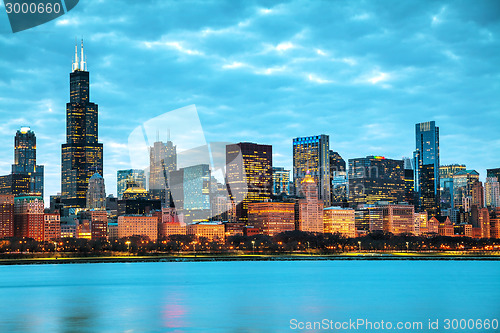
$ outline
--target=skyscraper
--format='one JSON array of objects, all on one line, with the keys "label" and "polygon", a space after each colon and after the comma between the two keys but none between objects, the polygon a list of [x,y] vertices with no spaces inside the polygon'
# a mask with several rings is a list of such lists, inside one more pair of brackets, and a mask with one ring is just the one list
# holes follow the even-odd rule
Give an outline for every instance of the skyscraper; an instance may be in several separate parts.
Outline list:
[{"label": "skyscraper", "polygon": [[289,184],[290,180],[290,170],[286,170],[282,167],[273,167],[273,194],[275,195],[279,195],[282,193],[284,193],[288,195],[290,194]]},{"label": "skyscraper", "polygon": [[106,198],[104,178],[100,174],[96,173],[89,179],[89,184],[87,192],[87,208],[94,210],[106,210]]},{"label": "skyscraper", "polygon": [[440,201],[441,201],[440,205],[442,210],[445,209],[453,208],[453,175],[459,171],[467,169],[465,165],[453,164],[451,165],[439,166],[440,186]]},{"label": "skyscraper", "polygon": [[14,163],[12,166],[12,175],[24,175],[30,177],[29,192],[30,193],[39,195],[43,197],[44,179],[44,166],[36,164],[36,137],[34,132],[28,127],[23,127],[17,131],[15,138],[15,158]]},{"label": "skyscraper", "polygon": [[170,172],[177,170],[177,156],[176,147],[169,138],[166,143],[157,140],[150,149],[149,189],[151,198],[157,200],[161,200],[162,202],[166,202],[166,206],[170,206],[170,199],[169,182],[168,177]]},{"label": "skyscraper", "polygon": [[331,202],[330,160],[329,147],[329,136],[324,134],[316,136],[293,138],[293,168],[294,186],[296,190],[300,189],[300,183],[304,178],[308,171],[315,181],[318,186],[318,191],[319,199],[321,199],[326,207],[330,206]]},{"label": "skyscraper", "polygon": [[82,42],[80,59],[79,61],[77,46],[75,46],[75,57],[70,75],[70,101],[66,106],[66,143],[62,145],[62,161],[61,194],[62,200],[65,205],[72,207],[85,207],[89,178],[96,173],[103,175],[103,145],[98,142],[98,105],[90,102],[89,79],[89,72],[87,71]]},{"label": "skyscraper", "polygon": [[[272,174],[272,146],[246,142],[228,145],[226,147],[226,182],[230,196],[232,201],[236,203],[236,218],[241,222],[248,222],[248,204],[251,202],[262,202],[270,199],[273,187]],[[243,166],[237,158],[241,153]]]},{"label": "skyscraper", "polygon": [[496,177],[487,177],[484,185],[485,197],[485,205],[490,208],[493,208],[500,207],[500,184],[497,179]]},{"label": "skyscraper", "polygon": [[14,236],[14,195],[6,195],[0,194],[0,239]]},{"label": "skyscraper", "polygon": [[349,203],[354,208],[358,208],[359,205],[369,204],[373,204],[379,201],[386,201],[390,203],[394,203],[403,202],[405,195],[404,169],[404,164],[403,160],[399,160],[387,159],[381,156],[368,156],[364,158],[349,159]]},{"label": "skyscraper", "polygon": [[475,184],[479,182],[479,173],[474,170],[463,170],[456,172],[453,176],[453,207],[460,210],[462,212],[470,212],[471,208],[472,201],[473,195],[473,188]]},{"label": "skyscraper", "polygon": [[439,215],[440,211],[439,205],[440,201],[439,160],[439,127],[435,127],[435,121],[416,124],[416,149],[414,153],[415,192],[417,196],[416,204],[420,210],[427,211],[430,217]]},{"label": "skyscraper", "polygon": [[498,182],[500,182],[500,168],[496,168],[494,169],[487,169],[487,177],[496,177]]},{"label": "skyscraper", "polygon": [[118,199],[122,199],[123,193],[127,190],[128,186],[132,186],[137,185],[137,187],[146,189],[146,186],[144,170],[138,169],[129,169],[127,170],[117,170],[117,195]]}]

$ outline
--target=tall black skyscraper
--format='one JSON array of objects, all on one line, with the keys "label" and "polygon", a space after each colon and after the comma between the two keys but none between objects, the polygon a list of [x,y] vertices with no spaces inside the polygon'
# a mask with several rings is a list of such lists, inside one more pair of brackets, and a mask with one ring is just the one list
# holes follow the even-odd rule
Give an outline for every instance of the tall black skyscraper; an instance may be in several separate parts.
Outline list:
[{"label": "tall black skyscraper", "polygon": [[440,213],[440,185],[439,168],[440,164],[439,159],[439,127],[436,127],[434,121],[416,124],[416,150],[414,153],[414,175],[416,200],[416,204],[420,210],[428,212],[429,217],[439,215]]},{"label": "tall black skyscraper", "polygon": [[14,163],[12,166],[12,175],[24,175],[30,178],[29,185],[29,193],[35,193],[43,197],[44,179],[44,167],[36,164],[36,137],[34,132],[28,127],[23,127],[17,131],[15,138],[15,156]]},{"label": "tall black skyscraper", "polygon": [[77,46],[75,46],[75,57],[70,75],[70,101],[66,107],[67,110],[66,143],[62,145],[62,167],[61,188],[62,202],[68,206],[77,207],[85,207],[88,184],[90,177],[96,173],[103,175],[103,145],[98,142],[98,105],[90,102],[89,89],[89,72],[87,71],[82,42],[81,49],[81,55],[79,60]]}]

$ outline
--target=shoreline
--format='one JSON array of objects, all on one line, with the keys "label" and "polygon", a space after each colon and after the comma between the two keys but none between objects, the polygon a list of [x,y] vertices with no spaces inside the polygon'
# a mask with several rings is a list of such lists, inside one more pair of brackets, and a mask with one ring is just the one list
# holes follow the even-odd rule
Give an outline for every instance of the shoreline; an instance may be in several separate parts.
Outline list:
[{"label": "shoreline", "polygon": [[168,255],[149,255],[139,256],[135,255],[115,256],[104,255],[100,256],[87,256],[24,258],[3,258],[0,255],[0,266],[19,265],[67,264],[98,263],[124,263],[147,262],[214,262],[237,261],[319,261],[360,260],[407,260],[430,261],[444,260],[481,261],[500,261],[500,253],[487,254],[435,253],[408,253],[404,252],[388,253],[367,252],[369,253],[353,253],[331,254],[322,255],[318,254],[236,254],[231,255],[225,254],[190,254]]}]

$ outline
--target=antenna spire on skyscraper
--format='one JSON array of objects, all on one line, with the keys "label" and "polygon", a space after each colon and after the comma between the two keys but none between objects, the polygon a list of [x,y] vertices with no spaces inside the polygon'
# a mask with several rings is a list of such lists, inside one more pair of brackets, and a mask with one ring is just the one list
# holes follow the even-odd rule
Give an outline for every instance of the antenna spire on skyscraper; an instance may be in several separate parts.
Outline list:
[{"label": "antenna spire on skyscraper", "polygon": [[77,41],[75,37],[75,55],[74,60],[72,64],[72,71],[75,71],[79,69],[79,61],[78,56]]},{"label": "antenna spire on skyscraper", "polygon": [[80,70],[85,71],[86,71],[86,59],[84,55],[84,50],[83,37],[81,40],[81,53],[80,66]]}]

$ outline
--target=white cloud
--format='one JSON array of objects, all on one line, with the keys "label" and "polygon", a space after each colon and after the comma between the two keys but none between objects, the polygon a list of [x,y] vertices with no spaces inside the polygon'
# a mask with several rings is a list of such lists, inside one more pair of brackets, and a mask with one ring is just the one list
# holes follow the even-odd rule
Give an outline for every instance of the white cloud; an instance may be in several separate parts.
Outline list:
[{"label": "white cloud", "polygon": [[239,68],[244,66],[248,66],[245,64],[240,62],[236,62],[236,61],[229,64],[226,64],[221,67],[224,69],[234,69]]},{"label": "white cloud", "polygon": [[183,42],[175,41],[155,41],[151,42],[149,41],[145,41],[141,43],[147,48],[165,47],[177,50],[181,53],[189,55],[204,55],[204,53],[200,51],[192,49],[187,48],[183,45],[184,43]]},{"label": "white cloud", "polygon": [[275,50],[279,52],[283,52],[293,48],[296,46],[293,43],[289,42],[284,42],[279,44],[275,47]]},{"label": "white cloud", "polygon": [[313,74],[310,74],[306,77],[308,77],[308,80],[319,84],[325,84],[333,82],[330,80],[323,79]]},{"label": "white cloud", "polygon": [[316,53],[319,55],[324,56],[326,56],[326,54],[323,50],[319,49],[316,49]]}]

